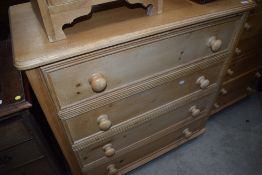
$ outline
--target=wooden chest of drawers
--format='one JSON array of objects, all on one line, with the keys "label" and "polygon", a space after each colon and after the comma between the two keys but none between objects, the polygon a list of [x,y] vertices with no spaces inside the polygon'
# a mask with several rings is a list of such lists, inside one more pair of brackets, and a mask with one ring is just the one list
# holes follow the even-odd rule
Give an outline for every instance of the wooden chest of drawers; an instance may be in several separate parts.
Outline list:
[{"label": "wooden chest of drawers", "polygon": [[[15,57],[15,65],[20,69],[25,70],[32,86],[45,113],[48,121],[71,167],[73,174],[123,174],[159,156],[204,132],[208,114],[217,95],[223,73],[232,54],[240,31],[249,10],[253,8],[255,4],[251,2],[244,4],[234,0],[223,0],[205,5],[196,4],[190,1],[170,0],[164,2],[164,9],[162,15],[144,17],[141,9],[128,10],[124,7],[100,12],[94,15],[92,19],[83,22],[65,30],[68,36],[67,40],[54,43],[49,43],[42,28],[39,24],[30,4],[11,7],[10,17]],[[32,27],[32,32],[26,27],[24,23]]]},{"label": "wooden chest of drawers", "polygon": [[257,7],[251,11],[246,21],[243,26],[243,30],[233,56],[230,60],[228,67],[223,77],[223,82],[220,88],[220,92],[213,107],[212,114],[217,112],[231,105],[248,96],[254,92],[257,88],[259,81],[261,81],[262,73],[262,56],[261,52],[262,38],[262,23],[260,22],[262,17],[262,6],[261,1],[257,1]]}]

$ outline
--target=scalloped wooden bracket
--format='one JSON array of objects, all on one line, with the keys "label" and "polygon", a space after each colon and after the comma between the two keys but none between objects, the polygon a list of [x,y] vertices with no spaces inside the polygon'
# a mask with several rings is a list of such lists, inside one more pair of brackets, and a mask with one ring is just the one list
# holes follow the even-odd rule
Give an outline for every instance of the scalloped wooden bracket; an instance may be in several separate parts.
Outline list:
[{"label": "scalloped wooden bracket", "polygon": [[[62,28],[66,24],[72,23],[76,18],[87,15],[91,12],[92,6],[106,3],[116,1],[118,0],[79,0],[75,1],[65,0],[37,0],[38,4],[43,20],[44,25],[49,41],[53,42],[67,38]],[[124,0],[130,4],[142,4],[146,9],[148,17],[149,16],[163,13],[162,12],[163,4],[163,0]]]}]

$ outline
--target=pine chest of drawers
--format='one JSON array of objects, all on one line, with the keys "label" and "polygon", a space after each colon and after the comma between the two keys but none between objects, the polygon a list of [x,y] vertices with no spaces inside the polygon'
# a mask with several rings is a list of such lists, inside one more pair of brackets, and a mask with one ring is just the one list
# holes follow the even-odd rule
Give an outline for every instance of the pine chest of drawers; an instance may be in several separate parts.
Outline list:
[{"label": "pine chest of drawers", "polygon": [[72,27],[64,29],[67,39],[59,42],[49,43],[44,31],[33,11],[33,6],[29,3],[13,6],[10,10],[10,18],[15,64],[17,68],[25,71],[50,125],[71,168],[73,174],[123,174],[161,155],[204,132],[207,117],[217,94],[223,73],[233,52],[240,31],[249,10],[253,8],[255,4],[249,0],[243,4],[235,0],[223,0],[204,5],[200,5],[190,1],[168,0],[164,2],[162,15],[146,17],[142,9],[130,9],[123,7],[94,13],[91,19],[76,24]]}]

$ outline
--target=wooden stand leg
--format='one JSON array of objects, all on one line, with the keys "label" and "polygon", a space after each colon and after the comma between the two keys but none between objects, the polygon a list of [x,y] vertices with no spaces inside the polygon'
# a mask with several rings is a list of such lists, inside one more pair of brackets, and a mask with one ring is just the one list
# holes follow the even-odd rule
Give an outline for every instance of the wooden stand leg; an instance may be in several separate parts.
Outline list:
[{"label": "wooden stand leg", "polygon": [[150,16],[160,14],[162,13],[163,5],[163,0],[127,0],[125,1],[131,4],[141,4],[145,7],[147,8],[147,15]]}]

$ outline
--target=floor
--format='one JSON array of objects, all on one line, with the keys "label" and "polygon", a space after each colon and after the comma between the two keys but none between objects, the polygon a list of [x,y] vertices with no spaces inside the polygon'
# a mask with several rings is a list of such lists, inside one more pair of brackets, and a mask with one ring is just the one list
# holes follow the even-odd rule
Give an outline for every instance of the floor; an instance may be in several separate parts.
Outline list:
[{"label": "floor", "polygon": [[262,173],[262,93],[258,93],[238,103],[215,115],[208,121],[206,133],[184,145],[137,169],[129,173],[128,175],[261,175]]}]

